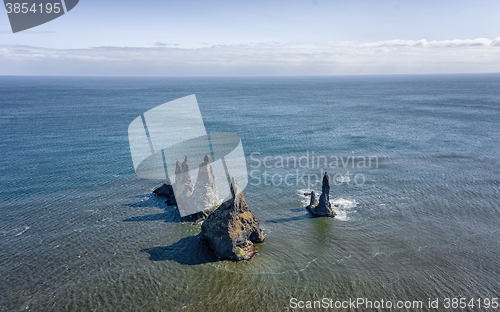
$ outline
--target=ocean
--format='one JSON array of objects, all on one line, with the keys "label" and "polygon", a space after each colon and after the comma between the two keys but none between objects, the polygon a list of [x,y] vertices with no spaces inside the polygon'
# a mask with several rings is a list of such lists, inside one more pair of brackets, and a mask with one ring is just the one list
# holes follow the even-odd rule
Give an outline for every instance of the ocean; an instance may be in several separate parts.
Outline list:
[{"label": "ocean", "polygon": [[[121,78],[89,77],[0,77],[0,311],[292,311],[303,305],[329,302],[332,311],[386,311],[380,304],[402,305],[413,311],[432,311],[429,301],[438,301],[440,311],[463,298],[469,305],[462,310],[491,311],[500,291],[500,75],[358,76],[273,78]],[[180,219],[175,208],[167,206],[150,192],[163,181],[139,179],[135,174],[130,153],[127,130],[130,122],[142,113],[162,103],[195,93],[208,132],[232,132],[240,135],[247,160],[248,184],[243,193],[266,235],[266,241],[258,247],[260,253],[248,262],[217,261],[209,250],[197,238],[200,228]],[[305,209],[308,199],[303,192],[320,190],[321,174],[326,171],[332,176],[331,198],[337,218],[312,218]],[[364,299],[360,306],[341,306],[343,302]]]}]

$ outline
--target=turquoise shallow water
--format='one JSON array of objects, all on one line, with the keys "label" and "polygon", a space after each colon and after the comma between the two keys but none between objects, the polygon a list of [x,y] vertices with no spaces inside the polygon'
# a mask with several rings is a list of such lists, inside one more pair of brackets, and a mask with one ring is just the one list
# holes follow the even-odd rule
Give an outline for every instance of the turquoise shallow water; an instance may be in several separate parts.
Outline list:
[{"label": "turquoise shallow water", "polygon": [[[243,78],[229,79],[0,77],[0,243],[2,251],[0,258],[0,311],[148,310],[181,311],[279,311],[288,309],[291,297],[304,300],[364,298],[398,300],[424,300],[449,297],[485,298],[500,297],[500,204],[500,75],[455,75],[451,76],[392,76],[305,78]],[[195,237],[200,228],[181,222],[175,211],[149,192],[160,183],[136,178],[128,148],[127,125],[142,112],[168,101],[195,93],[208,131],[235,132],[242,138],[250,179],[244,195],[267,235],[258,256],[246,263],[216,262],[210,252]],[[325,169],[336,179],[330,195],[337,206],[338,219],[313,219],[306,214],[304,191],[321,189],[300,179],[305,176],[314,184]],[[309,158],[298,164],[279,165],[280,159]],[[314,166],[318,156],[328,157],[328,165]],[[378,160],[362,167],[361,159]]]}]

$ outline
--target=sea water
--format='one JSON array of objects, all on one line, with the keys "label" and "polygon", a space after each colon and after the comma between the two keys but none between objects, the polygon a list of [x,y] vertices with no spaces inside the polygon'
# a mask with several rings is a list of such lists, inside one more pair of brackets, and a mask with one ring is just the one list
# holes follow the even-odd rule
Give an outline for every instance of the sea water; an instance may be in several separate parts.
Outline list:
[{"label": "sea water", "polygon": [[[29,77],[0,77],[0,294],[1,311],[109,311],[142,310],[185,311],[279,311],[291,309],[291,302],[358,298],[408,301],[464,297],[468,299],[500,297],[500,75],[437,75],[429,76],[360,76],[301,78],[155,78]],[[259,254],[247,263],[219,262],[196,237],[200,229],[180,219],[176,210],[150,193],[161,181],[141,180],[135,175],[128,146],[127,125],[147,109],[190,94],[196,94],[207,131],[234,132],[241,137],[250,177],[244,195],[266,234],[266,242],[259,246]],[[337,218],[311,218],[304,208],[309,199],[304,192],[322,193],[320,182],[325,171],[332,177],[330,197]]]}]

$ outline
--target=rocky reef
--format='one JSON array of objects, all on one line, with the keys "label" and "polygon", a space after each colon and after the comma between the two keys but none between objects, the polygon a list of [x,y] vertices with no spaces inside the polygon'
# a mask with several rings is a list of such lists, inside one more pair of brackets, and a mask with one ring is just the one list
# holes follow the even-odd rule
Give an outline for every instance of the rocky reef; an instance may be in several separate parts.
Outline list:
[{"label": "rocky reef", "polygon": [[233,177],[231,188],[232,198],[226,201],[206,218],[201,227],[200,239],[208,243],[211,248],[219,259],[226,259],[236,261],[249,260],[257,253],[257,249],[253,244],[263,242],[265,237],[257,219],[250,210],[241,189],[238,186],[235,179]]},{"label": "rocky reef", "polygon": [[313,216],[322,217],[335,217],[336,213],[332,209],[329,197],[330,187],[330,178],[327,172],[325,172],[322,182],[322,193],[318,201],[313,190],[310,195],[311,196],[310,203],[306,208]]},{"label": "rocky reef", "polygon": [[152,192],[158,196],[166,198],[165,203],[168,206],[176,206],[177,204],[175,196],[172,185],[170,184],[163,184],[156,189]]}]

